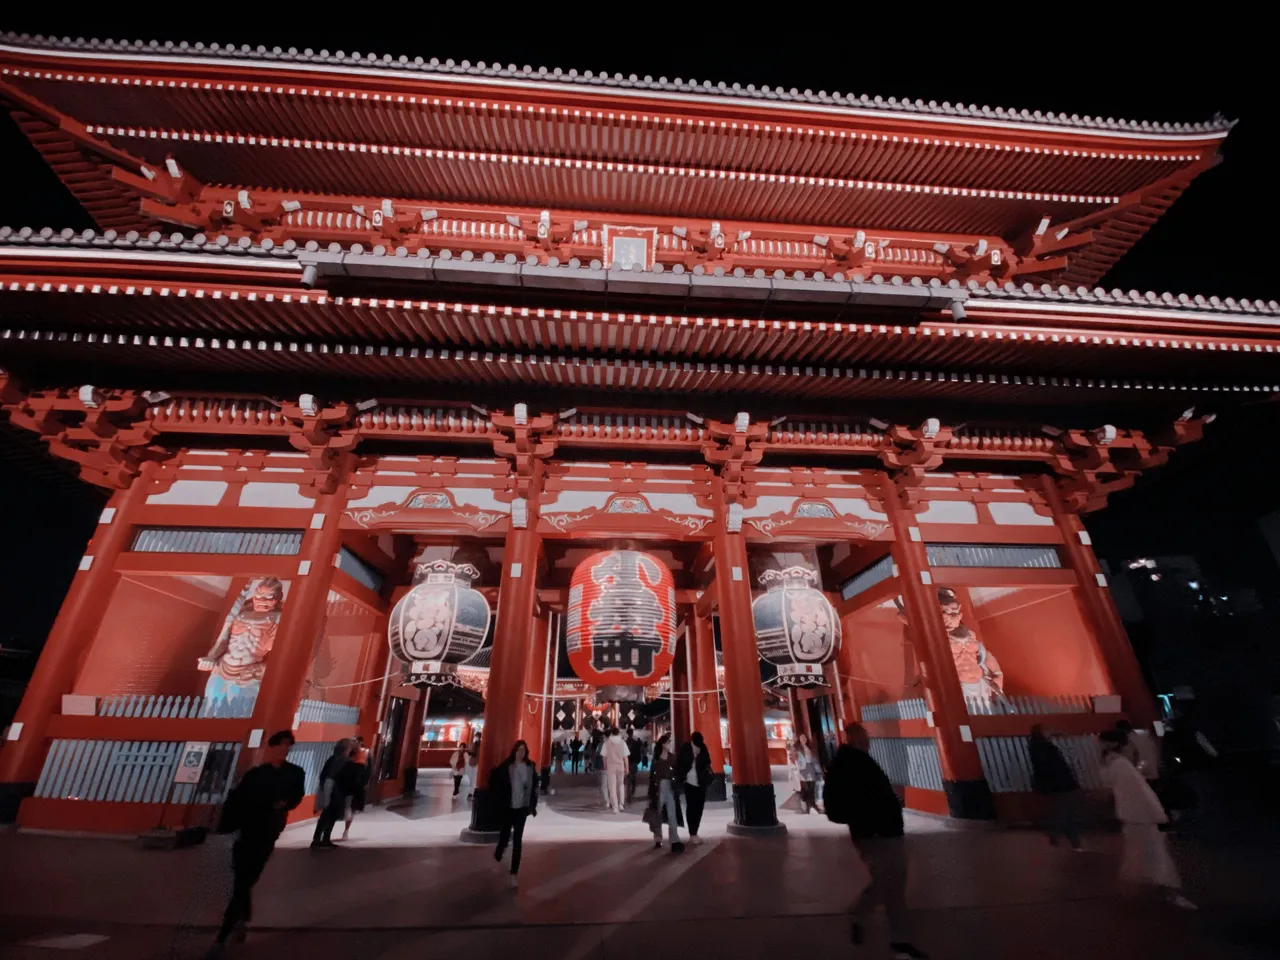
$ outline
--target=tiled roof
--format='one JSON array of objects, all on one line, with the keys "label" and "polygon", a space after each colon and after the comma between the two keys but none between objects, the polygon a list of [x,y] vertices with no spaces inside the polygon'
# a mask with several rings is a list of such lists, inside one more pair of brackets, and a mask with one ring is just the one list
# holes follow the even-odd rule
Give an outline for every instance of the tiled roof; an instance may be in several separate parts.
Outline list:
[{"label": "tiled roof", "polygon": [[400,57],[337,51],[210,43],[119,41],[7,33],[0,33],[0,43],[37,50],[248,62],[294,64],[458,77],[491,78],[508,82],[598,88],[606,91],[633,90],[675,97],[712,97],[730,100],[944,118],[965,122],[1034,126],[1143,135],[1186,135],[1224,133],[1235,124],[1219,114],[1205,123],[1168,123],[1074,115],[980,105],[893,98],[723,82],[614,73],[479,62]]},{"label": "tiled roof", "polygon": [[[999,302],[1004,301],[1080,304],[1101,308],[1116,307],[1264,318],[1280,318],[1280,302],[1113,289],[990,282],[986,284],[932,281],[886,275],[801,273],[765,275],[761,270],[750,276],[740,269],[726,275],[723,268],[664,271],[635,272],[603,271],[599,262],[581,263],[576,259],[538,269],[564,275],[565,279],[609,278],[610,284],[622,279],[638,288],[652,286],[655,294],[678,278],[703,277],[727,285],[751,286],[766,282],[813,285],[814,293],[834,288],[839,283],[866,284],[959,301]],[[0,227],[0,246],[78,250],[185,253],[212,256],[224,261],[236,259],[304,262],[340,258],[344,264],[368,267],[382,263],[439,261],[437,271],[448,268],[450,281],[485,282],[487,272],[523,267],[512,254],[500,261],[491,253],[440,251],[440,257],[407,257],[407,252],[378,246],[367,252],[359,243],[345,249],[333,244],[322,252],[314,242],[301,247],[293,242],[253,244],[247,237],[235,242],[224,236],[211,239],[200,233],[189,239],[182,234],[104,232]]]}]

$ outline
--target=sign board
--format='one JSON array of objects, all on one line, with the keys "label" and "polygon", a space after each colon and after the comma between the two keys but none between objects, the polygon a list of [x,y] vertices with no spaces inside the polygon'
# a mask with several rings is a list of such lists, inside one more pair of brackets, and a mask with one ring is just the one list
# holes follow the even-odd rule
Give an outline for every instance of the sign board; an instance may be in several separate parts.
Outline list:
[{"label": "sign board", "polygon": [[186,742],[183,746],[175,773],[173,782],[183,784],[198,784],[211,747],[211,742]]}]

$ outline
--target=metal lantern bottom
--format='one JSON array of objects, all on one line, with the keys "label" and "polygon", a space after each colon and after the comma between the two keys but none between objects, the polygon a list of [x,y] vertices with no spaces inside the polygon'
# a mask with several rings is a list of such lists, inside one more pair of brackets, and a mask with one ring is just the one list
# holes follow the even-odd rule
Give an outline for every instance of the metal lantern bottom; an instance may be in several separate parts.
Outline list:
[{"label": "metal lantern bottom", "polygon": [[825,678],[822,664],[804,663],[777,664],[777,676],[774,682],[777,686],[788,687],[829,686]]}]

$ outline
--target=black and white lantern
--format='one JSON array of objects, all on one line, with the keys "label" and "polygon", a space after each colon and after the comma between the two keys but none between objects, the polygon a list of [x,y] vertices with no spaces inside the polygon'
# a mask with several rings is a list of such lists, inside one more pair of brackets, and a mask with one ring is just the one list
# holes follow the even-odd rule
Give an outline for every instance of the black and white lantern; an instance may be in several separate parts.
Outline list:
[{"label": "black and white lantern", "polygon": [[785,569],[764,571],[757,580],[767,590],[754,599],[752,609],[758,651],[761,657],[778,667],[777,684],[784,686],[823,685],[823,665],[833,659],[839,650],[841,627],[837,612],[819,588],[819,575],[814,571],[804,566],[792,566]]},{"label": "black and white lantern", "polygon": [[472,564],[436,560],[416,566],[414,587],[393,607],[388,626],[388,639],[393,656],[410,664],[430,663],[456,664],[468,659],[481,647],[489,629],[491,613],[487,599],[470,585],[479,575],[479,570]]}]

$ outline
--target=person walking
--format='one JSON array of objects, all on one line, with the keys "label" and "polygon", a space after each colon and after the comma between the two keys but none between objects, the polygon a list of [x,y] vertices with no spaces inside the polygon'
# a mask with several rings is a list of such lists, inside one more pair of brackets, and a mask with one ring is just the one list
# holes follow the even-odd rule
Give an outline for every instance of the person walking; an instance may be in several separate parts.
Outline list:
[{"label": "person walking", "polygon": [[626,804],[633,803],[637,787],[637,776],[639,767],[643,763],[644,751],[643,742],[637,738],[633,727],[628,727],[626,741],[628,749],[628,768],[626,794]]},{"label": "person walking", "polygon": [[691,736],[691,741],[682,745],[677,752],[676,781],[683,791],[687,810],[687,824],[690,844],[699,845],[702,841],[698,833],[705,805],[708,788],[714,775],[709,752],[705,744],[705,739],[700,731],[695,731]]},{"label": "person walking", "polygon": [[521,861],[523,834],[528,817],[537,815],[538,788],[536,767],[529,758],[527,743],[523,740],[517,740],[506,760],[492,770],[489,779],[489,787],[496,810],[502,811],[503,818],[494,858],[500,865],[509,843],[511,847],[510,884],[515,888],[518,882],[517,877]]},{"label": "person walking", "polygon": [[1180,874],[1168,848],[1167,839],[1159,826],[1168,822],[1168,817],[1157,796],[1129,758],[1124,736],[1116,731],[1107,731],[1100,737],[1103,748],[1103,779],[1112,790],[1117,818],[1122,824],[1123,850],[1120,874],[1122,880],[1143,887],[1160,888],[1170,903],[1184,910],[1193,910],[1197,907],[1182,894]]},{"label": "person walking", "polygon": [[477,734],[469,746],[467,753],[465,773],[467,780],[467,798],[469,802],[473,799],[477,778],[478,762],[480,754],[481,735]]},{"label": "person walking", "polygon": [[302,768],[288,761],[287,756],[295,741],[293,734],[286,730],[273,734],[268,740],[263,763],[248,770],[225,799],[218,827],[220,833],[238,833],[231,852],[233,883],[232,893],[213,946],[207,956],[212,960],[225,956],[225,944],[234,935],[240,942],[247,938],[247,926],[252,918],[252,892],[273,852],[275,844],[286,824],[288,813],[300,805],[305,792],[305,774]]},{"label": "person walking", "polygon": [[466,743],[459,743],[451,755],[449,763],[454,785],[453,786],[452,799],[457,799],[460,793],[462,781],[465,775],[468,758]]},{"label": "person walking", "polygon": [[350,766],[344,769],[348,779],[347,785],[350,792],[346,802],[342,840],[347,840],[356,814],[364,811],[366,804],[366,790],[368,779],[368,762],[369,752],[362,738],[358,736],[353,744],[350,755]]},{"label": "person walking", "polygon": [[348,769],[351,765],[350,754],[352,741],[344,738],[335,744],[333,752],[321,770],[315,800],[315,810],[319,815],[311,845],[312,850],[337,848],[330,836],[337,822],[345,816],[347,801],[354,778]]},{"label": "person walking", "polygon": [[575,733],[574,737],[570,740],[569,744],[571,768],[571,773],[575,775],[579,773],[583,743],[579,736]]},{"label": "person walking", "polygon": [[604,742],[601,753],[603,762],[606,785],[606,801],[610,810],[615,813],[622,813],[626,799],[626,784],[629,767],[630,752],[618,729],[613,726]]},{"label": "person walking", "polygon": [[928,955],[906,940],[906,889],[909,865],[900,800],[886,774],[870,755],[868,734],[860,724],[852,723],[846,729],[846,743],[839,748],[827,772],[824,791],[826,816],[833,822],[847,825],[853,845],[870,873],[870,883],[850,907],[850,934],[855,946],[863,943],[867,919],[873,911],[884,909],[888,923],[890,955],[899,960],[927,960]]},{"label": "person walking", "polygon": [[564,746],[561,741],[557,740],[552,742],[551,753],[551,768],[554,773],[562,772],[562,765],[564,757]]},{"label": "person walking", "polygon": [[1033,789],[1045,798],[1048,809],[1048,836],[1051,844],[1056,846],[1060,836],[1065,838],[1074,852],[1084,852],[1078,825],[1079,798],[1080,794],[1078,779],[1058,747],[1048,736],[1039,723],[1032,727],[1028,743],[1028,749],[1032,770]]},{"label": "person walking", "polygon": [[668,827],[668,836],[671,852],[680,854],[686,848],[680,840],[678,828],[681,817],[675,780],[675,753],[669,746],[670,735],[664,734],[655,742],[649,782],[648,803],[644,818],[649,824],[655,840],[655,849],[662,847],[661,828],[664,818]]},{"label": "person walking", "polygon": [[820,766],[807,734],[801,733],[795,745],[796,766],[800,784],[800,795],[802,810],[806,815],[816,807],[816,782],[820,773]]}]

